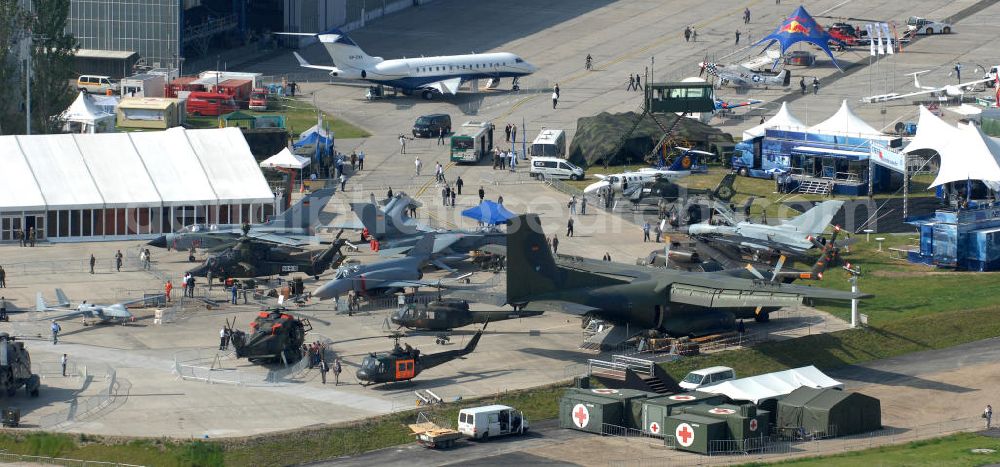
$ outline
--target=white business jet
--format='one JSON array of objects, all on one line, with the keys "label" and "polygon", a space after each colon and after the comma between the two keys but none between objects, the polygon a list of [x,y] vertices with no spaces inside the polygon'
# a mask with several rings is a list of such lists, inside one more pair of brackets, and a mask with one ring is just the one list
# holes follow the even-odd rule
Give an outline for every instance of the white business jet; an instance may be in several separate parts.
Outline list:
[{"label": "white business jet", "polygon": [[630,187],[640,186],[661,179],[673,181],[690,175],[696,162],[696,158],[700,156],[712,156],[714,153],[686,148],[676,147],[681,153],[668,168],[664,169],[653,167],[642,168],[637,171],[630,171],[612,175],[594,174],[599,181],[591,184],[584,188],[584,192],[588,194],[597,192],[602,189],[608,187],[617,194],[621,194]]},{"label": "white business jet", "polygon": [[284,32],[275,34],[316,37],[324,46],[332,59],[335,66],[315,65],[309,63],[297,53],[293,52],[301,67],[328,71],[330,76],[354,80],[362,80],[399,89],[408,94],[419,92],[424,99],[432,99],[435,94],[456,94],[462,82],[481,79],[491,80],[491,87],[498,83],[501,78],[513,78],[512,88],[516,90],[518,78],[534,73],[538,68],[514,54],[505,52],[394,59],[386,60],[381,57],[370,57],[355,42],[339,29],[333,29],[324,33],[294,33]]}]

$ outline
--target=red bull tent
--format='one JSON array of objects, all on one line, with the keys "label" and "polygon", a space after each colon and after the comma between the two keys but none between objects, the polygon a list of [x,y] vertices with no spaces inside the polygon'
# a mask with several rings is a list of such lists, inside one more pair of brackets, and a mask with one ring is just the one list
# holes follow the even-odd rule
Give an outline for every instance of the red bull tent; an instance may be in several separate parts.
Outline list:
[{"label": "red bull tent", "polygon": [[[790,16],[786,18],[776,30],[756,43],[755,46],[766,43],[765,50],[776,42],[780,45],[781,54],[784,54],[789,47],[798,42],[808,42],[822,49],[831,59],[837,68],[841,69],[829,48],[829,41],[843,42],[834,38],[821,26],[816,22],[803,6],[799,6]],[[776,66],[779,61],[774,61]]]}]

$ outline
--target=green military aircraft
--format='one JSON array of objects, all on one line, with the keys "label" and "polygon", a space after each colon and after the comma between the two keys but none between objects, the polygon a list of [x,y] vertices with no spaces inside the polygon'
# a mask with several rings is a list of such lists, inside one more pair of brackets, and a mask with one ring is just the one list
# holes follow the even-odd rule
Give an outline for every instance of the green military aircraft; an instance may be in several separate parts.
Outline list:
[{"label": "green military aircraft", "polygon": [[515,218],[509,229],[507,244],[507,302],[518,309],[530,302],[556,302],[564,304],[564,309],[571,313],[595,317],[618,325],[605,338],[605,346],[622,342],[647,330],[654,330],[676,336],[697,336],[732,330],[737,318],[750,318],[785,307],[800,304],[803,298],[841,300],[866,298],[871,295],[781,283],[775,279],[738,277],[722,272],[691,272],[578,258],[556,264],[548,246],[537,215],[527,214]]},{"label": "green military aircraft", "polygon": [[396,333],[389,337],[395,339],[395,344],[393,350],[389,352],[371,353],[364,358],[359,369],[356,373],[356,377],[365,386],[375,384],[388,383],[411,380],[423,371],[469,354],[474,351],[485,329],[486,325],[475,334],[464,348],[445,351],[432,354],[422,354],[419,350],[407,345],[400,347],[399,340],[403,335]]},{"label": "green military aircraft", "polygon": [[305,341],[305,334],[313,329],[309,320],[297,318],[289,313],[284,307],[278,306],[264,311],[260,311],[254,321],[250,323],[250,331],[246,332],[235,329],[235,318],[232,324],[227,321],[227,327],[230,332],[231,339],[237,358],[246,358],[252,362],[282,362],[289,364],[296,362],[302,357],[302,346]]},{"label": "green military aircraft", "polygon": [[209,273],[220,280],[228,277],[247,278],[302,273],[316,278],[328,269],[338,267],[345,257],[340,250],[348,242],[340,238],[342,230],[331,245],[325,251],[304,251],[298,248],[278,244],[265,240],[244,236],[233,245],[216,254],[212,254],[199,266],[187,272],[197,277],[207,277]]},{"label": "green military aircraft", "polygon": [[476,323],[482,324],[490,322],[541,315],[544,311],[518,310],[470,311],[468,301],[457,299],[439,299],[424,305],[410,304],[397,310],[391,317],[391,321],[398,326],[424,331],[446,331]]}]

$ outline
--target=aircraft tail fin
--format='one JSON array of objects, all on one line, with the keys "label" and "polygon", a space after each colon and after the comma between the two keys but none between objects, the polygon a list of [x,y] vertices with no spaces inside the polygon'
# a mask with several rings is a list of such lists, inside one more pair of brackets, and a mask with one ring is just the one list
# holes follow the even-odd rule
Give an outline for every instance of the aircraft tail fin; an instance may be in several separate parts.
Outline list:
[{"label": "aircraft tail fin", "polygon": [[351,210],[357,215],[363,227],[367,229],[369,233],[377,238],[381,237],[386,231],[385,213],[376,204],[370,203],[351,203]]},{"label": "aircraft tail fin", "polygon": [[786,87],[790,85],[791,79],[791,74],[789,70],[785,68],[782,72],[783,76],[782,85]]},{"label": "aircraft tail fin", "polygon": [[723,202],[728,202],[732,199],[736,192],[733,185],[736,177],[736,173],[727,173],[712,192],[712,197]]},{"label": "aircraft tail fin", "polygon": [[557,288],[555,280],[558,269],[543,231],[537,214],[524,214],[516,218],[507,235],[507,302],[514,304],[526,303],[530,295],[552,291]]},{"label": "aircraft tail fin", "polygon": [[36,311],[45,311],[49,308],[41,292],[36,292]]},{"label": "aircraft tail fin", "polygon": [[275,223],[286,228],[303,228],[307,229],[318,223],[319,214],[326,205],[334,193],[334,189],[320,189],[308,194],[298,202],[279,216]]},{"label": "aircraft tail fin", "polygon": [[845,202],[841,200],[830,200],[818,204],[801,215],[789,220],[784,223],[784,225],[795,227],[800,232],[812,235],[822,233],[830,223],[833,217],[840,209]]},{"label": "aircraft tail fin", "polygon": [[683,152],[675,158],[673,162],[668,168],[668,170],[677,171],[690,170],[694,164],[696,155],[692,153],[688,152]]},{"label": "aircraft tail fin", "polygon": [[71,304],[68,298],[61,288],[55,288],[55,292],[57,299],[57,306],[67,307]]},{"label": "aircraft tail fin", "polygon": [[433,252],[435,239],[435,235],[429,233],[420,238],[413,247],[406,255],[410,257],[425,256],[430,256]]},{"label": "aircraft tail fin", "polygon": [[366,53],[343,31],[335,28],[327,32],[318,35],[319,40],[327,51],[336,66],[342,69],[354,69],[362,71],[362,78],[365,78],[364,70],[382,61],[382,57],[371,57]]}]

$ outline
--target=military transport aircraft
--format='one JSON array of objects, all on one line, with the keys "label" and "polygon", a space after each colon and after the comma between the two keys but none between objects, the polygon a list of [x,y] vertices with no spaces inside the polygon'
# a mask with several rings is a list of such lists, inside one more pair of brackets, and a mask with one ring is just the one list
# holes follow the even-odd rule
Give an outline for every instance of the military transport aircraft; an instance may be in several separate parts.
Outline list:
[{"label": "military transport aircraft", "polygon": [[213,277],[221,279],[232,277],[239,278],[261,277],[294,273],[302,273],[316,278],[331,267],[338,267],[345,257],[340,249],[348,243],[340,237],[344,231],[340,231],[331,245],[324,251],[305,251],[301,249],[274,243],[270,241],[251,237],[244,237],[238,240],[235,245],[226,248],[221,252],[212,254],[199,266],[187,271],[197,277],[207,277],[210,271]]},{"label": "military transport aircraft", "polygon": [[756,224],[747,220],[731,225],[713,225],[709,223],[701,223],[689,225],[688,230],[689,235],[711,242],[719,242],[759,251],[776,251],[786,254],[801,255],[816,245],[810,237],[820,237],[834,216],[845,203],[841,200],[830,200],[818,204],[811,209],[793,219],[783,220],[779,225]]},{"label": "military transport aircraft", "polygon": [[517,309],[534,302],[562,303],[565,311],[587,317],[595,317],[618,325],[605,335],[603,345],[615,345],[649,329],[677,336],[711,334],[735,329],[735,319],[757,317],[782,307],[798,305],[804,298],[836,300],[861,299],[871,295],[787,284],[774,280],[740,278],[722,273],[690,272],[585,259],[557,264],[552,255],[536,213],[516,217],[508,238],[507,292],[506,301]]},{"label": "military transport aircraft", "polygon": [[334,189],[319,189],[305,196],[300,201],[276,218],[257,224],[250,224],[249,232],[243,233],[244,226],[239,224],[197,224],[186,226],[176,232],[163,235],[149,242],[148,245],[161,248],[171,248],[179,250],[186,250],[192,247],[199,248],[210,248],[233,244],[245,235],[257,239],[265,240],[289,246],[301,246],[321,243],[321,239],[315,235],[313,228],[318,216],[334,193]]}]

